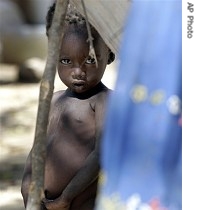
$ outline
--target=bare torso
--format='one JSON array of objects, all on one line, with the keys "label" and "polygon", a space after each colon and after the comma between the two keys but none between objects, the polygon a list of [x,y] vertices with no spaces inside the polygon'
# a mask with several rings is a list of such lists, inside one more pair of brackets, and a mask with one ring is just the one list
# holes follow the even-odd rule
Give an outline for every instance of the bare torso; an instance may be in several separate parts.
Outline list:
[{"label": "bare torso", "polygon": [[[98,103],[104,103],[99,107],[104,107],[107,95],[107,89],[103,85],[101,89],[96,90],[96,94],[90,93],[82,98],[77,97],[68,91],[59,91],[54,97],[49,118],[47,152],[45,172],[45,195],[47,199],[54,199],[59,196],[79,169],[83,166],[84,162],[95,146],[96,124],[95,111]],[[85,202],[89,206],[93,205],[96,194],[97,186],[97,180],[74,200],[71,206],[71,210],[88,210],[94,209],[85,207]]]}]

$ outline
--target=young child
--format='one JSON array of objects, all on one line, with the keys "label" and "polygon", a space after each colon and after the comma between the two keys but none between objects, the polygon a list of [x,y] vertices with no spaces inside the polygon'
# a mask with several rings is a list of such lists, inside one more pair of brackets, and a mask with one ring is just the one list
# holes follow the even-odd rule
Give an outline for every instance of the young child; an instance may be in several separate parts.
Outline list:
[{"label": "young child", "polygon": [[[58,73],[61,80],[67,87],[68,89],[55,92],[52,99],[47,135],[47,152],[45,170],[45,177],[44,188],[45,198],[41,204],[43,209],[64,210],[93,210],[96,196],[99,167],[99,143],[102,132],[103,123],[105,112],[105,108],[109,90],[101,81],[103,75],[107,64],[113,62],[115,56],[107,46],[96,30],[91,25],[91,32],[94,39],[93,42],[98,64],[97,67],[95,59],[89,57],[89,47],[88,36],[85,19],[76,11],[69,7],[65,22],[65,31],[61,45],[60,54],[58,65]],[[30,153],[25,168],[23,177],[21,190],[25,206],[26,206],[28,197],[28,192],[31,179],[31,151]],[[55,3],[49,10],[47,16],[47,35],[51,24],[55,7]]]}]

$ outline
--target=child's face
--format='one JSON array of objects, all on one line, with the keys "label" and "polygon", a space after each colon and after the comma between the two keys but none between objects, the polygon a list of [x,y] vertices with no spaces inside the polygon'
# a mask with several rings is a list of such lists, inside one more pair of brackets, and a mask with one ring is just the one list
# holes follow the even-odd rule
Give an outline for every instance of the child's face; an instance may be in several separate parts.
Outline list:
[{"label": "child's face", "polygon": [[83,35],[75,33],[67,33],[63,38],[60,52],[60,56],[58,66],[58,73],[60,78],[65,85],[73,91],[77,93],[82,93],[90,89],[96,85],[100,82],[105,70],[108,60],[109,50],[108,48],[100,37],[94,37],[94,47],[96,54],[98,65],[97,69],[94,59],[89,58],[89,42],[87,42],[87,37]]}]

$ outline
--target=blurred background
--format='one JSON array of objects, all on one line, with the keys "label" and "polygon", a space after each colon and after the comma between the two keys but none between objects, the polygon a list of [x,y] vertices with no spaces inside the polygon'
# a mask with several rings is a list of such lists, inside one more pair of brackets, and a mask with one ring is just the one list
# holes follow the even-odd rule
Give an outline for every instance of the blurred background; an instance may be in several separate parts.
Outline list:
[{"label": "blurred background", "polygon": [[[11,82],[16,81],[35,82],[39,81],[40,77],[42,74],[43,65],[43,61],[46,57],[47,47],[47,38],[45,34],[45,17],[49,6],[52,2],[52,0],[42,0],[44,1],[36,0],[0,0],[0,53],[1,69],[3,64],[7,67],[6,64],[11,64],[15,66],[15,71],[11,72],[10,68],[6,69],[3,73],[1,71],[1,83]],[[29,68],[29,71],[24,70]]]},{"label": "blurred background", "polygon": [[[33,141],[38,102],[40,80],[45,66],[45,61],[47,54],[47,38],[45,34],[45,17],[49,6],[54,0],[0,0],[0,199],[0,210],[24,210],[22,198],[20,191],[21,180],[24,166],[28,153],[32,145]],[[116,67],[119,63],[116,61],[108,66],[103,78],[103,81],[108,87],[113,89],[116,78]],[[59,89],[65,89],[65,87],[56,75],[54,92]]]},{"label": "blurred background", "polygon": [[48,0],[0,0],[0,101],[0,186],[0,210],[15,210],[24,209],[20,189],[21,180],[24,166],[28,152],[33,142],[38,98],[39,90],[39,82],[43,72],[44,68],[47,51],[47,39],[45,33],[45,18],[47,10],[52,1]]}]

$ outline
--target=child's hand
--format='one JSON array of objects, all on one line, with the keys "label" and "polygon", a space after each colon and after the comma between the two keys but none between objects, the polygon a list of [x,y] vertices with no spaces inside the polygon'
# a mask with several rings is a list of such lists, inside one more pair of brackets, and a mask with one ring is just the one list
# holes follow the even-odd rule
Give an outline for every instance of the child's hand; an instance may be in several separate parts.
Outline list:
[{"label": "child's hand", "polygon": [[43,202],[47,210],[69,210],[70,204],[71,203],[67,203],[60,195],[60,197],[54,200],[43,199]]}]

